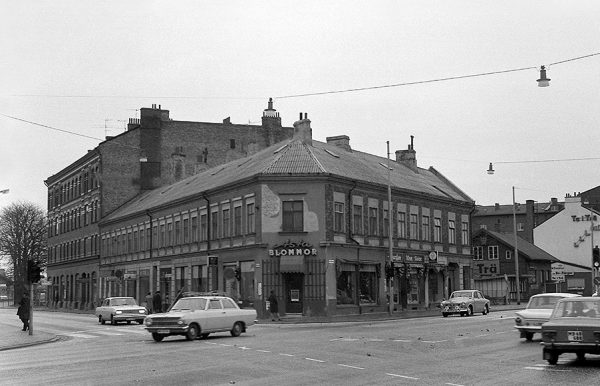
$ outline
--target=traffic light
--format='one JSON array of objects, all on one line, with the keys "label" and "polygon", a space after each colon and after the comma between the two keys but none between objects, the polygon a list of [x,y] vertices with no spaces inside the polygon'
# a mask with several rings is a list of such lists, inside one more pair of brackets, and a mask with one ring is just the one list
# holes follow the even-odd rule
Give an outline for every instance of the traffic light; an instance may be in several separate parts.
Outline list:
[{"label": "traffic light", "polygon": [[593,267],[597,269],[599,269],[600,267],[600,248],[597,246],[596,245],[593,249]]},{"label": "traffic light", "polygon": [[32,283],[36,283],[40,281],[42,277],[42,268],[39,262],[34,260],[28,260],[28,281]]}]

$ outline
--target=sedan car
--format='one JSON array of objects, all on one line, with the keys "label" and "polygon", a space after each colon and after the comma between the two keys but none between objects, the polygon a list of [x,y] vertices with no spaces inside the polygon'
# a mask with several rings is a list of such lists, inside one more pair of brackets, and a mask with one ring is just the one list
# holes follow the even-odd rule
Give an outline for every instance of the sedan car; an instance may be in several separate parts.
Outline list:
[{"label": "sedan car", "polygon": [[113,326],[118,322],[126,321],[129,325],[132,321],[136,321],[140,324],[142,324],[147,314],[146,308],[138,305],[135,299],[131,297],[110,297],[103,300],[102,304],[95,309],[95,314],[98,318],[99,323],[104,324],[108,320]]},{"label": "sedan car", "polygon": [[451,295],[449,299],[441,302],[441,309],[443,317],[446,317],[451,314],[459,314],[462,316],[468,316],[472,315],[476,312],[481,312],[484,316],[490,311],[490,301],[484,297],[480,291],[476,290],[461,290],[459,291],[454,291]]},{"label": "sedan car", "polygon": [[204,296],[193,296],[181,298],[172,306],[168,312],[149,315],[145,321],[146,329],[151,333],[154,340],[158,342],[171,335],[183,335],[188,340],[193,340],[199,337],[205,338],[211,333],[229,331],[232,336],[237,337],[250,326],[256,323],[257,314],[255,309],[240,309],[234,300],[229,297],[208,295]]},{"label": "sedan car", "polygon": [[575,297],[579,297],[580,295],[568,293],[545,293],[541,294],[535,295],[530,298],[525,310],[516,312],[515,323],[515,327],[520,333],[520,337],[530,341],[533,339],[534,333],[541,333],[541,328],[542,324],[548,321],[553,310],[557,302],[562,298]]},{"label": "sedan car", "polygon": [[586,354],[600,355],[600,297],[572,297],[559,300],[554,309],[548,322],[542,325],[543,359],[547,360],[549,364],[553,365],[557,363],[559,356],[564,353],[575,353],[578,360],[584,360]]}]

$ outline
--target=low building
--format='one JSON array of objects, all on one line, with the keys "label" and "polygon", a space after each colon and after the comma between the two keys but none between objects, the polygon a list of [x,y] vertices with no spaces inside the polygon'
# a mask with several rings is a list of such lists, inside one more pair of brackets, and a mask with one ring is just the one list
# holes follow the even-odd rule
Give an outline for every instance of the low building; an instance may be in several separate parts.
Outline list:
[{"label": "low building", "polygon": [[[512,302],[528,300],[530,296],[540,293],[548,292],[548,286],[552,292],[550,284],[554,283],[552,277],[552,264],[559,263],[558,259],[535,245],[518,236],[515,240],[515,233],[504,233],[496,232],[485,229],[479,229],[473,235],[473,251],[475,287],[480,290],[487,296],[498,301],[507,301]],[[516,281],[517,263],[519,281],[520,299],[517,299],[517,292]],[[518,263],[515,262],[515,248],[518,254]]]},{"label": "low building", "polygon": [[[261,317],[267,315],[267,296],[274,290],[283,314],[328,315],[382,311],[387,309],[389,288],[386,272],[393,274],[393,298],[400,308],[427,308],[457,289],[469,288],[473,285],[470,237],[470,215],[474,207],[474,201],[435,169],[418,168],[412,140],[407,150],[396,151],[396,160],[389,159],[353,150],[347,136],[329,137],[326,143],[313,140],[309,119],[303,114],[294,125],[294,136],[254,154],[202,172],[176,183],[141,194],[100,221],[100,296],[129,295],[141,300],[148,291],[160,290],[167,305],[179,290],[226,292],[243,304],[255,307]],[[388,185],[391,186],[392,204],[388,198]]]}]

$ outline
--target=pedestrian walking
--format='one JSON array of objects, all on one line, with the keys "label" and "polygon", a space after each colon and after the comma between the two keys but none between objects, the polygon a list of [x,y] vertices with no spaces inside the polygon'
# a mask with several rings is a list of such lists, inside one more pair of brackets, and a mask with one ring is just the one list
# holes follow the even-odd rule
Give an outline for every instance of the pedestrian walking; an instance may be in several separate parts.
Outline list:
[{"label": "pedestrian walking", "polygon": [[279,322],[281,320],[279,315],[278,308],[278,302],[274,290],[271,290],[270,295],[268,298],[269,304],[269,309],[271,314],[272,320],[274,322],[276,317]]},{"label": "pedestrian walking", "polygon": [[151,314],[152,312],[153,306],[152,308],[153,302],[153,297],[151,293],[152,292],[148,292],[145,298],[146,306],[146,307],[148,314]]},{"label": "pedestrian walking", "polygon": [[160,292],[161,291],[156,291],[152,301],[153,313],[161,313],[162,311],[162,298]]},{"label": "pedestrian walking", "polygon": [[22,331],[25,331],[29,329],[30,307],[30,300],[27,293],[25,292],[19,304],[18,311],[17,309],[17,314],[22,322],[23,326]]}]

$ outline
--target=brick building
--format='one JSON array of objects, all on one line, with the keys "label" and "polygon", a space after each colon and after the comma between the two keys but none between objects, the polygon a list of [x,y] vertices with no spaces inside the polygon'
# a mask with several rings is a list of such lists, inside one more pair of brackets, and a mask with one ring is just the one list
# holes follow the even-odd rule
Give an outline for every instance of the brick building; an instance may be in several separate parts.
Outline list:
[{"label": "brick building", "polygon": [[163,110],[160,105],[141,109],[139,119],[131,119],[125,132],[113,137],[108,137],[95,148],[45,181],[48,191],[48,213],[49,225],[47,274],[51,282],[50,305],[63,308],[83,308],[94,307],[98,297],[99,259],[100,253],[98,221],[142,192],[170,184],[229,161],[249,156],[292,135],[293,127],[282,127],[279,115],[270,99],[267,108],[263,112],[261,125],[232,124],[228,117],[221,123],[189,122],[170,119],[169,110]]},{"label": "brick building", "polygon": [[[226,292],[242,303],[256,308],[260,316],[267,315],[266,300],[271,290],[276,292],[283,314],[323,315],[382,311],[387,308],[386,264],[394,260],[395,302],[407,309],[425,308],[437,303],[452,290],[473,286],[470,238],[470,216],[475,202],[436,170],[419,168],[412,142],[407,150],[399,150],[388,168],[388,159],[353,150],[347,136],[328,137],[326,143],[313,140],[309,119],[302,117],[294,125],[294,136],[245,158],[241,158],[207,170],[173,184],[141,194],[106,217],[100,223],[101,244],[99,296],[130,295],[141,301],[148,291],[161,290],[166,306],[180,290]],[[392,190],[392,204],[387,200],[388,181]],[[393,256],[388,255],[391,230]],[[394,225],[389,229],[389,215]]]}]

